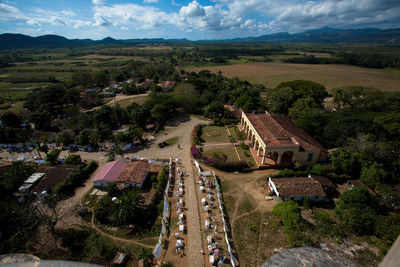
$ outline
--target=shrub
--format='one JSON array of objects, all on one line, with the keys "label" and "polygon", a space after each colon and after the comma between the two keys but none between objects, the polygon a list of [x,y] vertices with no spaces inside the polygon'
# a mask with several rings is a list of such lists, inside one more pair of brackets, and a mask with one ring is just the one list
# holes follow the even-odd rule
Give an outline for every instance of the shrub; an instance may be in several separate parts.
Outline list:
[{"label": "shrub", "polygon": [[197,159],[198,158],[202,155],[200,153],[194,144],[191,148],[191,153],[193,157]]},{"label": "shrub", "polygon": [[110,198],[108,197],[103,197],[96,205],[94,209],[94,215],[97,221],[98,220],[100,223],[104,224],[108,224],[110,221],[110,217],[113,211],[113,204]]},{"label": "shrub", "polygon": [[235,171],[242,171],[247,168],[249,167],[246,161],[239,161],[227,162],[217,158],[209,157],[210,158],[206,158],[205,163],[207,163],[209,165],[221,170],[230,172]]},{"label": "shrub", "polygon": [[65,164],[72,165],[79,165],[81,162],[81,158],[79,154],[72,154],[68,156],[65,161]]},{"label": "shrub", "polygon": [[57,164],[58,160],[58,157],[61,152],[59,149],[55,149],[51,151],[50,151],[46,157],[46,159],[45,157],[46,162],[53,164]]},{"label": "shrub", "polygon": [[81,186],[88,178],[94,171],[96,168],[97,170],[98,165],[95,161],[91,161],[86,167],[80,167],[73,171],[64,182],[59,183],[55,188],[55,193],[61,197],[64,196],[72,194],[74,192],[75,188]]},{"label": "shrub", "polygon": [[400,234],[400,214],[397,214],[393,213],[386,216],[378,216],[376,220],[375,232],[378,237],[383,238],[386,243],[391,246],[396,239]]},{"label": "shrub", "polygon": [[273,213],[274,217],[281,219],[284,226],[284,231],[289,243],[292,247],[306,245],[311,245],[315,242],[306,234],[307,226],[305,221],[301,215],[301,211],[296,202],[290,201],[288,202],[281,202],[274,206]]}]

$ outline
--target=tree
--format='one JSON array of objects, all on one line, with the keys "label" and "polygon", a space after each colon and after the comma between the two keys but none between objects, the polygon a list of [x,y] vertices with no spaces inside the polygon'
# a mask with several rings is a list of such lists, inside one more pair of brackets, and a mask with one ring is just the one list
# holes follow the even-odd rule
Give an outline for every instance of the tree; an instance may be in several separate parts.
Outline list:
[{"label": "tree", "polygon": [[334,105],[335,108],[340,109],[344,106],[345,101],[345,97],[343,88],[336,88],[332,89],[332,91],[333,96],[332,101]]},{"label": "tree", "polygon": [[151,261],[154,257],[151,250],[142,247],[142,251],[141,252],[138,256],[139,259],[143,260],[144,265],[145,267],[150,266],[151,266]]},{"label": "tree", "polygon": [[79,165],[81,162],[81,158],[79,154],[72,154],[70,155],[66,158],[65,163],[69,165]]},{"label": "tree", "polygon": [[358,234],[372,234],[374,231],[376,215],[376,212],[379,208],[379,202],[377,198],[373,195],[371,195],[365,187],[356,187],[347,191],[340,195],[340,199],[337,203],[336,213],[337,213],[340,220],[352,231]]},{"label": "tree", "polygon": [[345,174],[349,175],[358,176],[360,169],[360,164],[358,160],[354,155],[350,153],[344,148],[339,148],[331,152],[331,162],[333,171],[337,174]]},{"label": "tree", "polygon": [[235,106],[243,108],[245,110],[252,110],[256,108],[256,100],[249,96],[250,95],[245,94],[236,99],[235,104]]},{"label": "tree", "polygon": [[108,84],[108,79],[106,73],[103,71],[97,71],[93,73],[93,80],[94,86],[101,87],[105,88]]},{"label": "tree", "polygon": [[160,128],[162,126],[163,122],[165,122],[168,116],[169,108],[164,104],[157,104],[150,110],[151,116],[154,120],[157,126],[157,128]]},{"label": "tree", "polygon": [[314,81],[300,80],[294,80],[296,81],[283,82],[278,85],[277,88],[286,88],[288,87],[292,89],[296,97],[295,96],[295,101],[299,98],[304,98],[311,97],[318,105],[322,105],[323,101],[327,97],[328,93],[326,91],[324,86],[318,83],[312,82]]},{"label": "tree", "polygon": [[296,120],[300,118],[302,116],[308,116],[316,110],[320,110],[320,109],[319,105],[315,102],[313,98],[309,97],[305,98],[302,98],[298,99],[288,111],[288,115],[291,119]]},{"label": "tree", "polygon": [[184,84],[179,85],[174,88],[173,96],[176,101],[181,108],[187,113],[196,113],[196,112],[199,107],[200,102],[199,99],[200,95],[199,94],[196,90],[194,85],[188,83],[184,83]]},{"label": "tree", "polygon": [[288,111],[292,106],[295,101],[296,96],[292,88],[288,87],[283,87],[285,88],[279,87],[280,88],[276,87],[278,88],[270,89],[267,93],[266,101],[267,109],[272,113],[278,114],[282,114],[287,115]]},{"label": "tree", "polygon": [[130,117],[133,121],[134,124],[139,127],[144,128],[149,117],[150,117],[150,113],[148,107],[134,103],[130,106],[128,108],[129,113]]},{"label": "tree", "polygon": [[45,112],[35,112],[31,113],[30,117],[30,121],[34,123],[36,131],[37,130],[42,130],[46,131],[51,130],[51,115],[49,112],[43,111]]},{"label": "tree", "polygon": [[130,189],[132,190],[125,191],[118,200],[115,205],[114,217],[114,221],[118,226],[126,225],[130,223],[135,223],[140,221],[139,215],[144,204],[144,198],[139,190],[135,189]]},{"label": "tree", "polygon": [[46,155],[47,157],[48,153],[48,150],[47,141],[44,139],[42,144],[39,140],[35,140],[34,142],[35,146],[35,148],[37,151],[40,158],[42,158],[40,154],[40,152],[44,152]]},{"label": "tree", "polygon": [[53,165],[58,163],[58,157],[61,151],[60,150],[56,148],[57,149],[54,149],[47,154],[46,159],[45,157],[46,162],[53,164]]},{"label": "tree", "polygon": [[218,101],[213,101],[208,105],[207,105],[205,109],[204,114],[205,117],[213,119],[218,118],[222,118],[225,112],[224,106]]},{"label": "tree", "polygon": [[18,115],[10,111],[7,111],[1,116],[1,120],[4,125],[4,126],[12,128],[20,128],[22,123],[22,122]]},{"label": "tree", "polygon": [[383,182],[386,175],[384,170],[378,163],[374,162],[373,164],[365,166],[362,168],[360,176],[361,179],[365,184],[373,189],[379,184]]}]

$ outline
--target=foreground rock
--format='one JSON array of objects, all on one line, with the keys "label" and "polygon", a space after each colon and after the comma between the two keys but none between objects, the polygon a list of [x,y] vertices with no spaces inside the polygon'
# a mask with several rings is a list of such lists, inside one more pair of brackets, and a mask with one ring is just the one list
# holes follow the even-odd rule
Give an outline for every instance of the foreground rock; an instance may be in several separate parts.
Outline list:
[{"label": "foreground rock", "polygon": [[260,267],[286,266],[284,267],[293,266],[302,266],[325,267],[340,267],[344,266],[353,267],[357,267],[358,265],[348,260],[333,253],[328,251],[324,251],[320,249],[311,247],[303,247],[299,248],[294,248],[283,251],[272,256],[265,262]]}]

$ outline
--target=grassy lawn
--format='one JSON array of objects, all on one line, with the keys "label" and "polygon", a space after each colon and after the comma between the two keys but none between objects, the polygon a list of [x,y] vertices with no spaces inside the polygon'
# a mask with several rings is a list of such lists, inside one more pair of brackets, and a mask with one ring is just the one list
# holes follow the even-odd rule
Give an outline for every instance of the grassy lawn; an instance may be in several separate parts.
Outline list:
[{"label": "grassy lawn", "polygon": [[238,127],[236,125],[234,126],[227,126],[231,135],[235,138],[236,141],[237,139],[237,131],[239,131]]},{"label": "grassy lawn", "polygon": [[173,145],[177,142],[178,138],[179,137],[175,137],[171,138],[165,141],[169,146]]},{"label": "grassy lawn", "polygon": [[257,165],[249,149],[243,149],[240,145],[235,147],[237,148],[240,157],[242,161],[243,160],[246,161],[250,167],[256,167]]},{"label": "grassy lawn", "polygon": [[132,98],[128,98],[119,100],[118,103],[122,108],[125,108],[129,106],[134,102],[141,105],[143,104],[147,97],[148,96],[143,96],[135,97],[137,96],[132,96]]},{"label": "grassy lawn", "polygon": [[11,105],[11,107],[6,111],[11,111],[15,113],[19,113],[22,112],[23,108],[23,106],[24,102],[20,101],[21,102],[17,102]]},{"label": "grassy lawn", "polygon": [[258,247],[259,233],[259,226],[261,222],[261,214],[258,212],[253,212],[249,214],[242,217],[235,222],[234,229],[234,239],[236,247],[238,253],[241,266],[255,266],[255,255],[257,251]]},{"label": "grassy lawn", "polygon": [[207,142],[220,143],[229,143],[228,133],[225,127],[223,126],[206,126],[202,128],[202,132],[201,139],[203,139],[207,144]]},{"label": "grassy lawn", "polygon": [[215,157],[215,153],[224,157],[226,157],[226,160],[227,162],[232,161],[237,161],[239,160],[233,146],[222,146],[220,147],[204,148],[204,153],[203,151],[202,155],[207,156],[211,156]]}]

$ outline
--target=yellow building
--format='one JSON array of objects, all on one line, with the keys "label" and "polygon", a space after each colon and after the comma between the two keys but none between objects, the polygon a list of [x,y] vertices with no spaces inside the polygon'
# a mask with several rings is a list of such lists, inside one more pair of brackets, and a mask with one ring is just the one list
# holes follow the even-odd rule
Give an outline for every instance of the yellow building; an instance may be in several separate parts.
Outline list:
[{"label": "yellow building", "polygon": [[294,162],[298,162],[304,164],[311,165],[326,158],[326,150],[312,137],[304,131],[295,125],[293,121],[282,115],[272,115],[265,111],[256,111],[250,112],[242,111],[240,126],[241,130],[245,131],[247,139],[248,140],[253,154],[259,167],[284,167],[289,165]]}]

